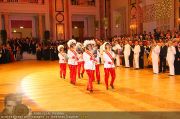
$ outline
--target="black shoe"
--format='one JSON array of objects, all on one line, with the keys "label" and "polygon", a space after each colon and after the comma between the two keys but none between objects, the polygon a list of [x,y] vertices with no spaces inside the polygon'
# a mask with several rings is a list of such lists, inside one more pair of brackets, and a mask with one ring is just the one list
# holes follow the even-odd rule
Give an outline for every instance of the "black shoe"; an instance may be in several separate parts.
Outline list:
[{"label": "black shoe", "polygon": [[93,93],[93,90],[90,90],[90,93]]},{"label": "black shoe", "polygon": [[98,80],[98,84],[100,84],[100,80]]},{"label": "black shoe", "polygon": [[165,73],[167,71],[165,70],[162,72]]},{"label": "black shoe", "polygon": [[112,85],[111,84],[111,88],[114,89],[114,86]]},{"label": "black shoe", "polygon": [[63,76],[63,79],[65,79],[65,76]]},{"label": "black shoe", "polygon": [[81,77],[83,78],[83,73],[81,73]]},{"label": "black shoe", "polygon": [[62,76],[59,77],[62,78]]},{"label": "black shoe", "polygon": [[107,90],[110,88],[106,87],[106,91]]}]

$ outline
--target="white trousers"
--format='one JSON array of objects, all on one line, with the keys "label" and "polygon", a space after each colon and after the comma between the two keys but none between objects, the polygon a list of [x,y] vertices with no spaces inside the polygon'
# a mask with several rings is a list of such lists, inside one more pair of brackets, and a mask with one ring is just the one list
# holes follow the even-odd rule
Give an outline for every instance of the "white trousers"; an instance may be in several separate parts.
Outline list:
[{"label": "white trousers", "polygon": [[129,64],[129,55],[124,55],[125,63],[125,67],[130,67]]},{"label": "white trousers", "polygon": [[153,73],[157,73],[155,74],[159,73],[159,69],[158,62],[159,59],[155,57],[153,57],[152,60],[153,69]]},{"label": "white trousers", "polygon": [[167,60],[169,67],[170,72],[168,73],[171,75],[175,75],[174,64],[174,59],[172,58],[167,58]]},{"label": "white trousers", "polygon": [[134,58],[135,68],[139,68],[139,54],[134,54]]}]

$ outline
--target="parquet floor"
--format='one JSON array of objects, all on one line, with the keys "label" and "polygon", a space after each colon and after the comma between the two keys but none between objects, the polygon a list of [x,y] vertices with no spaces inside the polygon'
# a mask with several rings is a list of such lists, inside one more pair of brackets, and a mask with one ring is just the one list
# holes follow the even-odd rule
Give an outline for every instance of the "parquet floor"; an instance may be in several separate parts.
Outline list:
[{"label": "parquet floor", "polygon": [[87,79],[87,75],[85,75],[83,79],[77,79],[77,84],[78,85],[74,86],[69,83],[69,69],[67,72],[67,79],[65,80],[59,78],[59,66],[58,61],[40,61],[30,60],[28,61],[15,62],[13,63],[0,65],[0,112],[3,108],[3,101],[5,96],[10,93],[23,93],[23,103],[27,105],[34,111],[180,111],[180,76],[169,77],[167,73],[165,74],[154,75],[150,69],[140,70],[127,69],[120,67],[116,68],[116,72],[117,76],[115,83],[115,89],[113,90],[111,89],[107,91],[105,88],[103,77],[104,77],[103,68],[101,66],[101,84],[99,85],[94,81],[94,92],[90,93],[86,91]]}]

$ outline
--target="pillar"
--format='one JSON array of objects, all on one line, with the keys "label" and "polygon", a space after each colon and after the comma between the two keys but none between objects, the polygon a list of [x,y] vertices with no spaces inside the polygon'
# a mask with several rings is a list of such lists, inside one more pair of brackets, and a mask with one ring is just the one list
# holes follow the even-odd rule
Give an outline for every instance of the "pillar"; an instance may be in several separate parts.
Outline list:
[{"label": "pillar", "polygon": [[38,4],[42,4],[42,0],[38,0]]},{"label": "pillar", "polygon": [[2,14],[0,12],[0,30],[2,30]]},{"label": "pillar", "polygon": [[180,21],[179,16],[180,18],[179,13],[179,0],[175,0],[174,4],[175,8],[174,7],[175,12],[174,10],[175,14],[175,21],[174,19],[175,24],[174,24],[176,29],[179,30],[179,23]]},{"label": "pillar", "polygon": [[46,13],[45,16],[45,30],[49,30],[50,32],[50,20],[49,13]]},{"label": "pillar", "polygon": [[43,40],[43,27],[42,18],[42,14],[39,14],[39,19],[38,17],[39,25],[39,39],[42,40]]},{"label": "pillar", "polygon": [[4,17],[5,29],[7,33],[7,38],[10,38],[10,34],[9,23],[9,15],[8,14],[4,14]]}]

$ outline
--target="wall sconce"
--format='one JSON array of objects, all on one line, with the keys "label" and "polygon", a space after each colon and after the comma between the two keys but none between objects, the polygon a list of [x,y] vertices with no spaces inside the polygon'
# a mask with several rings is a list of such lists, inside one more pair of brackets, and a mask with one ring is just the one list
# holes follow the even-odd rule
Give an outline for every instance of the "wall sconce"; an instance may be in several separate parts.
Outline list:
[{"label": "wall sconce", "polygon": [[178,18],[178,22],[180,23],[180,18]]},{"label": "wall sconce", "polygon": [[78,27],[76,26],[74,26],[74,29],[78,29]]}]

